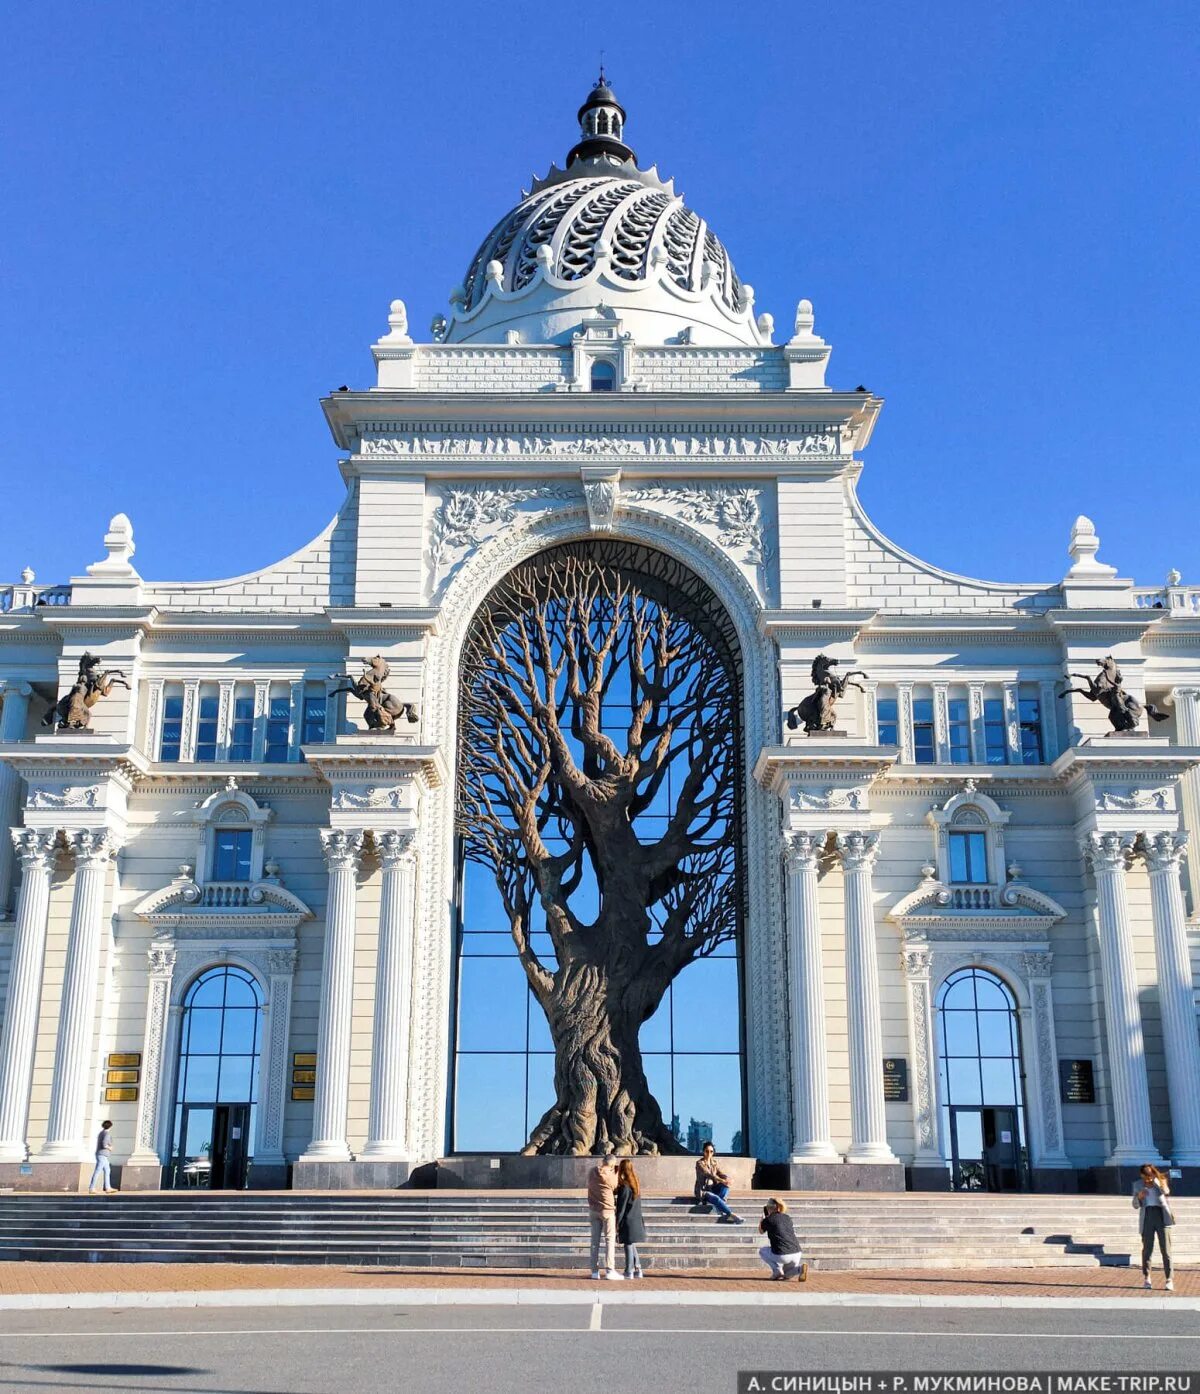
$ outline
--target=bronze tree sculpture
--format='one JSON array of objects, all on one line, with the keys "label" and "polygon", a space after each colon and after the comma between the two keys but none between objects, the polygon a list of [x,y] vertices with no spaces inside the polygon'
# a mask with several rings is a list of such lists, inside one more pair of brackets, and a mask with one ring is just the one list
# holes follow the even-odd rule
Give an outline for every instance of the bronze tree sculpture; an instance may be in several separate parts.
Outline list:
[{"label": "bronze tree sculpture", "polygon": [[[1080,694],[1092,702],[1099,702],[1106,710],[1113,729],[1109,735],[1137,730],[1143,713],[1156,722],[1168,720],[1170,715],[1159,711],[1154,704],[1141,702],[1123,688],[1123,675],[1112,655],[1108,655],[1102,660],[1095,660],[1100,671],[1094,676],[1067,673],[1065,689],[1059,693],[1060,698],[1070,693]],[[1087,684],[1085,689],[1071,687],[1070,683],[1075,677]]]},{"label": "bronze tree sculpture", "polygon": [[108,696],[114,686],[121,686],[129,690],[131,686],[122,670],[100,670],[100,658],[85,652],[80,659],[77,677],[71,688],[43,718],[42,724],[46,726],[54,725],[57,731],[90,729],[90,709],[101,699]]},{"label": "bronze tree sculpture", "polygon": [[[681,1152],[646,1081],[638,1035],[681,969],[735,935],[739,924],[740,672],[732,628],[703,583],[658,554],[608,541],[556,547],[517,568],[486,598],[472,625],[464,655],[458,805],[464,855],[493,872],[527,981],[548,1022],[555,1050],[555,1102],[531,1131],[525,1153],[561,1154]],[[599,896],[585,914],[578,888],[592,880]],[[538,953],[534,932],[543,915],[550,948]]]}]

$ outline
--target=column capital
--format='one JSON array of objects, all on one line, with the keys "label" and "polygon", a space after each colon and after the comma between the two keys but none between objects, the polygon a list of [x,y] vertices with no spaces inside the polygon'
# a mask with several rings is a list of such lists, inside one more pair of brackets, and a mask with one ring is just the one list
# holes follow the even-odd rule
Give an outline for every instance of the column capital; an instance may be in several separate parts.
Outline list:
[{"label": "column capital", "polygon": [[416,845],[416,831],[390,829],[383,832],[375,832],[374,837],[375,844],[381,863],[385,869],[399,866],[415,859]]},{"label": "column capital", "polygon": [[793,867],[816,871],[824,851],[828,836],[827,831],[799,830],[785,833],[783,837],[782,854],[785,866],[788,870]]},{"label": "column capital", "polygon": [[1020,961],[1022,969],[1026,977],[1031,980],[1047,979],[1051,976],[1054,954],[1049,951],[1028,951],[1020,954]]},{"label": "column capital", "polygon": [[169,941],[165,942],[152,942],[147,951],[148,975],[152,978],[170,979],[173,975],[177,954],[175,944]]},{"label": "column capital", "polygon": [[1104,832],[1092,832],[1086,835],[1081,844],[1081,852],[1094,873],[1127,869],[1134,854],[1136,833]]},{"label": "column capital", "polygon": [[82,829],[69,833],[69,839],[75,858],[77,868],[102,868],[115,857],[121,845],[120,841],[110,828]]},{"label": "column capital", "polygon": [[324,856],[329,871],[343,869],[357,872],[360,863],[364,837],[363,830],[335,829],[320,829],[320,837]]},{"label": "column capital", "polygon": [[1189,836],[1188,832],[1170,831],[1162,831],[1154,833],[1144,832],[1138,836],[1137,851],[1144,859],[1150,873],[1172,872],[1177,873],[1186,855]]},{"label": "column capital", "polygon": [[1196,685],[1183,684],[1172,687],[1167,700],[1171,704],[1181,701],[1187,701],[1194,702],[1200,699],[1200,686]]},{"label": "column capital", "polygon": [[0,698],[15,696],[27,698],[31,697],[33,693],[33,688],[28,682],[17,680],[0,680]]},{"label": "column capital", "polygon": [[878,856],[880,836],[878,832],[857,829],[846,832],[838,832],[836,836],[836,848],[846,871],[868,870],[873,866]]},{"label": "column capital", "polygon": [[26,870],[51,871],[54,865],[58,833],[56,829],[36,829],[22,827],[10,829],[15,852]]},{"label": "column capital", "polygon": [[929,980],[932,966],[932,950],[928,944],[905,943],[901,951],[901,962],[907,980]]}]

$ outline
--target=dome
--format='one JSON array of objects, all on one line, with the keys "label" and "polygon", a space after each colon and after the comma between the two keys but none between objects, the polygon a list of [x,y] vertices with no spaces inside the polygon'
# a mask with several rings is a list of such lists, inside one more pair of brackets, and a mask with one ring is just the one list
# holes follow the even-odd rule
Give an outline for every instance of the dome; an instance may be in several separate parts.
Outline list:
[{"label": "dome", "polygon": [[569,152],[566,170],[554,169],[492,228],[473,258],[463,282],[450,297],[453,313],[441,336],[445,342],[569,342],[585,316],[605,304],[640,344],[693,342],[706,345],[759,345],[770,340],[753,316],[753,291],[739,280],[727,251],[713,231],[654,170],[639,170],[633,151],[622,141],[625,113],[603,76],[580,109],[581,141]]}]

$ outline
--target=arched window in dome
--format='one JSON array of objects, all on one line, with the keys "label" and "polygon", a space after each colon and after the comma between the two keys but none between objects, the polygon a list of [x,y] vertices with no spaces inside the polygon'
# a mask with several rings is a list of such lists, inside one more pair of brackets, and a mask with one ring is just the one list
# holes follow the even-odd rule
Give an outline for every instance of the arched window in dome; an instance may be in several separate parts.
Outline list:
[{"label": "arched window in dome", "polygon": [[600,361],[594,363],[591,370],[590,384],[592,392],[613,392],[616,388],[616,380],[615,367],[611,362]]},{"label": "arched window in dome", "polygon": [[608,114],[601,110],[597,115],[596,127],[598,134],[607,134],[609,130],[609,121]]}]

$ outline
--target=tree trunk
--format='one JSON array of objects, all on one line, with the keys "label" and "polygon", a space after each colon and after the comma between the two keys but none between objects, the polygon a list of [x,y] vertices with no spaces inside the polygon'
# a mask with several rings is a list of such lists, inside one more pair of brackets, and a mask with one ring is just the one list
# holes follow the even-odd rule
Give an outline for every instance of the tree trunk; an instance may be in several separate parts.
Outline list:
[{"label": "tree trunk", "polygon": [[592,963],[573,963],[559,970],[543,1003],[555,1047],[555,1103],[534,1127],[523,1155],[602,1155],[610,1151],[625,1154],[682,1154],[685,1150],[672,1134],[646,1081],[637,1029],[661,999],[647,1000],[646,987],[634,975],[618,974]]}]

